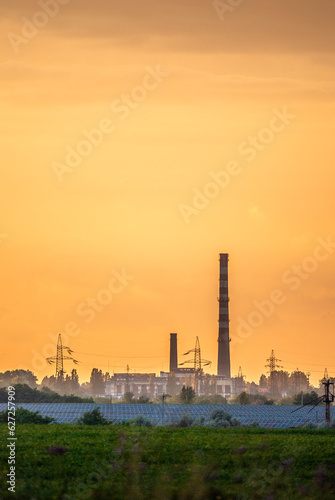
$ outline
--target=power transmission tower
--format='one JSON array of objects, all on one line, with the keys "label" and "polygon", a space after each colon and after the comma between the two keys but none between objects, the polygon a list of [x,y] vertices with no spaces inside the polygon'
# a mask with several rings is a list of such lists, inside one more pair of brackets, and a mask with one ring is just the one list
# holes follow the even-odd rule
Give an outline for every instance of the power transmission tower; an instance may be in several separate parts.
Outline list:
[{"label": "power transmission tower", "polygon": [[272,396],[273,396],[275,391],[274,392],[275,387],[274,372],[278,369],[283,368],[283,366],[277,363],[282,361],[281,360],[275,357],[274,350],[272,350],[270,356],[266,361],[269,363],[264,366],[269,369],[267,373],[269,373],[270,387],[270,391]]},{"label": "power transmission tower", "polygon": [[56,371],[55,373],[56,379],[62,379],[65,372],[64,371],[64,360],[71,360],[76,364],[79,362],[72,357],[73,356],[68,356],[64,355],[64,350],[68,352],[70,355],[74,352],[68,347],[62,345],[61,333],[58,337],[56,356],[54,356],[46,358],[46,361],[50,364],[57,362],[56,363]]},{"label": "power transmission tower", "polygon": [[245,375],[243,375],[241,366],[239,366],[238,374],[235,378],[235,389],[237,393],[243,392],[244,384]]},{"label": "power transmission tower", "polygon": [[194,352],[194,358],[189,360],[187,360],[179,364],[182,365],[188,363],[192,363],[194,366],[194,371],[195,373],[203,371],[202,370],[202,366],[206,366],[211,364],[211,361],[206,360],[201,357],[201,352],[199,340],[198,336],[197,335],[196,340],[195,348],[184,353],[184,355],[188,355],[190,353]]},{"label": "power transmission tower", "polygon": [[193,359],[187,360],[179,364],[182,365],[188,363],[192,363],[194,367],[193,387],[196,391],[201,393],[202,389],[202,381],[203,371],[202,366],[206,366],[211,364],[211,361],[206,360],[201,357],[201,353],[200,344],[198,336],[197,335],[196,340],[195,348],[184,353],[184,357],[190,353],[194,353]]},{"label": "power transmission tower", "polygon": [[274,350],[272,350],[271,353],[270,357],[266,360],[268,363],[265,367],[269,368],[268,374],[269,372],[270,374],[278,368],[283,368],[283,366],[278,364],[277,362],[281,362],[281,360],[277,358],[275,358]]}]

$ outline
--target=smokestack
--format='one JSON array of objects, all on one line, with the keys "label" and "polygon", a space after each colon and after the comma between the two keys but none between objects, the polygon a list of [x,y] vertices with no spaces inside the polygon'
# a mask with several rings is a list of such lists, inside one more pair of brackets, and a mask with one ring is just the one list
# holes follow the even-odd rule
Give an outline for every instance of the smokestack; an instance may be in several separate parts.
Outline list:
[{"label": "smokestack", "polygon": [[171,333],[170,336],[170,373],[174,371],[178,368],[177,348],[177,333]]},{"label": "smokestack", "polygon": [[218,346],[218,365],[217,374],[229,378],[231,377],[230,366],[230,357],[229,334],[229,311],[228,304],[229,300],[228,293],[228,254],[220,254],[220,270],[219,293],[219,323]]}]

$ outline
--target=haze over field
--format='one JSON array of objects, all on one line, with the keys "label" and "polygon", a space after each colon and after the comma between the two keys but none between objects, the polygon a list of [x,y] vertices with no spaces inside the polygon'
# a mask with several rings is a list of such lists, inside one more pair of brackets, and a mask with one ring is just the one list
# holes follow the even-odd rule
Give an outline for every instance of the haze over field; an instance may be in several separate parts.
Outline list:
[{"label": "haze over field", "polygon": [[179,355],[195,346],[195,336],[199,336],[204,358],[214,361],[209,371],[216,374],[218,324],[218,253],[229,253],[229,278],[232,375],[236,374],[240,364],[246,377],[257,382],[272,348],[288,370],[311,370],[311,382],[317,383],[326,367],[335,376],[335,319],[335,271],[334,184],[335,38],[333,26],[335,7],[333,0],[245,0],[240,2],[195,0],[105,0],[1,1],[1,124],[2,178],[0,189],[0,257],[1,269],[0,326],[4,340],[0,355],[1,371],[20,367],[33,370],[39,378],[54,373],[41,359],[55,354],[55,340],[60,331],[80,362],[77,368],[82,381],[87,378],[93,366],[122,372],[128,363],[132,370],[151,372],[168,369],[169,332],[178,332]]}]

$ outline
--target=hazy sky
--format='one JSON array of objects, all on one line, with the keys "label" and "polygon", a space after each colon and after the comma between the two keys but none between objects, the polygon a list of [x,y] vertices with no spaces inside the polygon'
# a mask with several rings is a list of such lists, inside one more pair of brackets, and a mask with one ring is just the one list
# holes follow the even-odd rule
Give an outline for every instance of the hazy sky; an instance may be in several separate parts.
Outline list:
[{"label": "hazy sky", "polygon": [[272,348],[287,370],[310,369],[313,383],[322,377],[325,366],[335,376],[335,326],[334,129],[335,51],[334,0],[217,0],[109,0],[92,2],[87,0],[2,0],[1,5],[1,140],[2,162],[0,237],[1,288],[0,323],[3,341],[0,356],[1,371],[21,367],[33,370],[40,378],[55,371],[42,359],[55,353],[55,339],[60,331],[80,362],[77,368],[82,382],[94,366],[107,371],[123,371],[128,363],[131,370],[154,372],[168,369],[169,332],[178,332],[179,361],[199,335],[203,357],[214,361],[209,372],[217,373],[218,253],[229,253],[229,279],[233,376],[241,365],[246,378],[257,382]]}]

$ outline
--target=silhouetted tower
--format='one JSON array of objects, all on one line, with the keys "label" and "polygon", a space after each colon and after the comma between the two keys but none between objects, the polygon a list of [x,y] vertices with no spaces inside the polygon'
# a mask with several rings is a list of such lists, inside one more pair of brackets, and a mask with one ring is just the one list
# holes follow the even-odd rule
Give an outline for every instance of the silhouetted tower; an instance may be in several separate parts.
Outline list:
[{"label": "silhouetted tower", "polygon": [[174,371],[178,368],[178,364],[177,347],[177,333],[171,333],[170,336],[170,373]]},{"label": "silhouetted tower", "polygon": [[274,395],[275,383],[275,373],[273,373],[279,369],[284,367],[276,362],[281,362],[281,360],[275,357],[274,350],[272,350],[270,356],[267,360],[268,364],[264,366],[268,368],[269,368],[268,373],[269,373],[270,389],[271,395]]},{"label": "silhouetted tower", "polygon": [[229,316],[229,309],[228,304],[229,300],[228,291],[228,254],[220,254],[220,260],[219,258],[220,266],[219,291],[219,323],[218,346],[218,363],[217,374],[229,378],[231,377],[230,359]]},{"label": "silhouetted tower", "polygon": [[274,350],[271,351],[270,359],[269,357],[266,361],[268,362],[268,364],[264,366],[270,369],[268,371],[271,377],[271,373],[272,373],[278,369],[276,368],[283,368],[283,366],[282,365],[278,365],[277,362],[281,362],[281,360],[277,358],[275,358]]},{"label": "silhouetted tower", "polygon": [[54,356],[46,358],[46,361],[50,364],[56,362],[56,370],[55,375],[57,379],[62,378],[65,372],[64,371],[64,360],[71,360],[76,364],[79,362],[71,357],[73,356],[68,356],[64,355],[64,350],[68,352],[71,355],[73,351],[68,347],[62,345],[61,333],[58,337],[56,356]]},{"label": "silhouetted tower", "polygon": [[186,355],[190,353],[194,353],[194,358],[183,362],[179,364],[182,365],[188,363],[192,363],[194,366],[194,372],[201,372],[202,368],[202,366],[206,366],[211,364],[211,361],[206,360],[201,357],[201,353],[200,344],[198,336],[197,335],[196,340],[195,348],[186,352],[184,355]]},{"label": "silhouetted tower", "polygon": [[243,391],[244,385],[245,387],[244,380],[245,376],[243,375],[241,366],[239,366],[238,374],[235,378],[235,389],[237,393],[239,393]]}]

